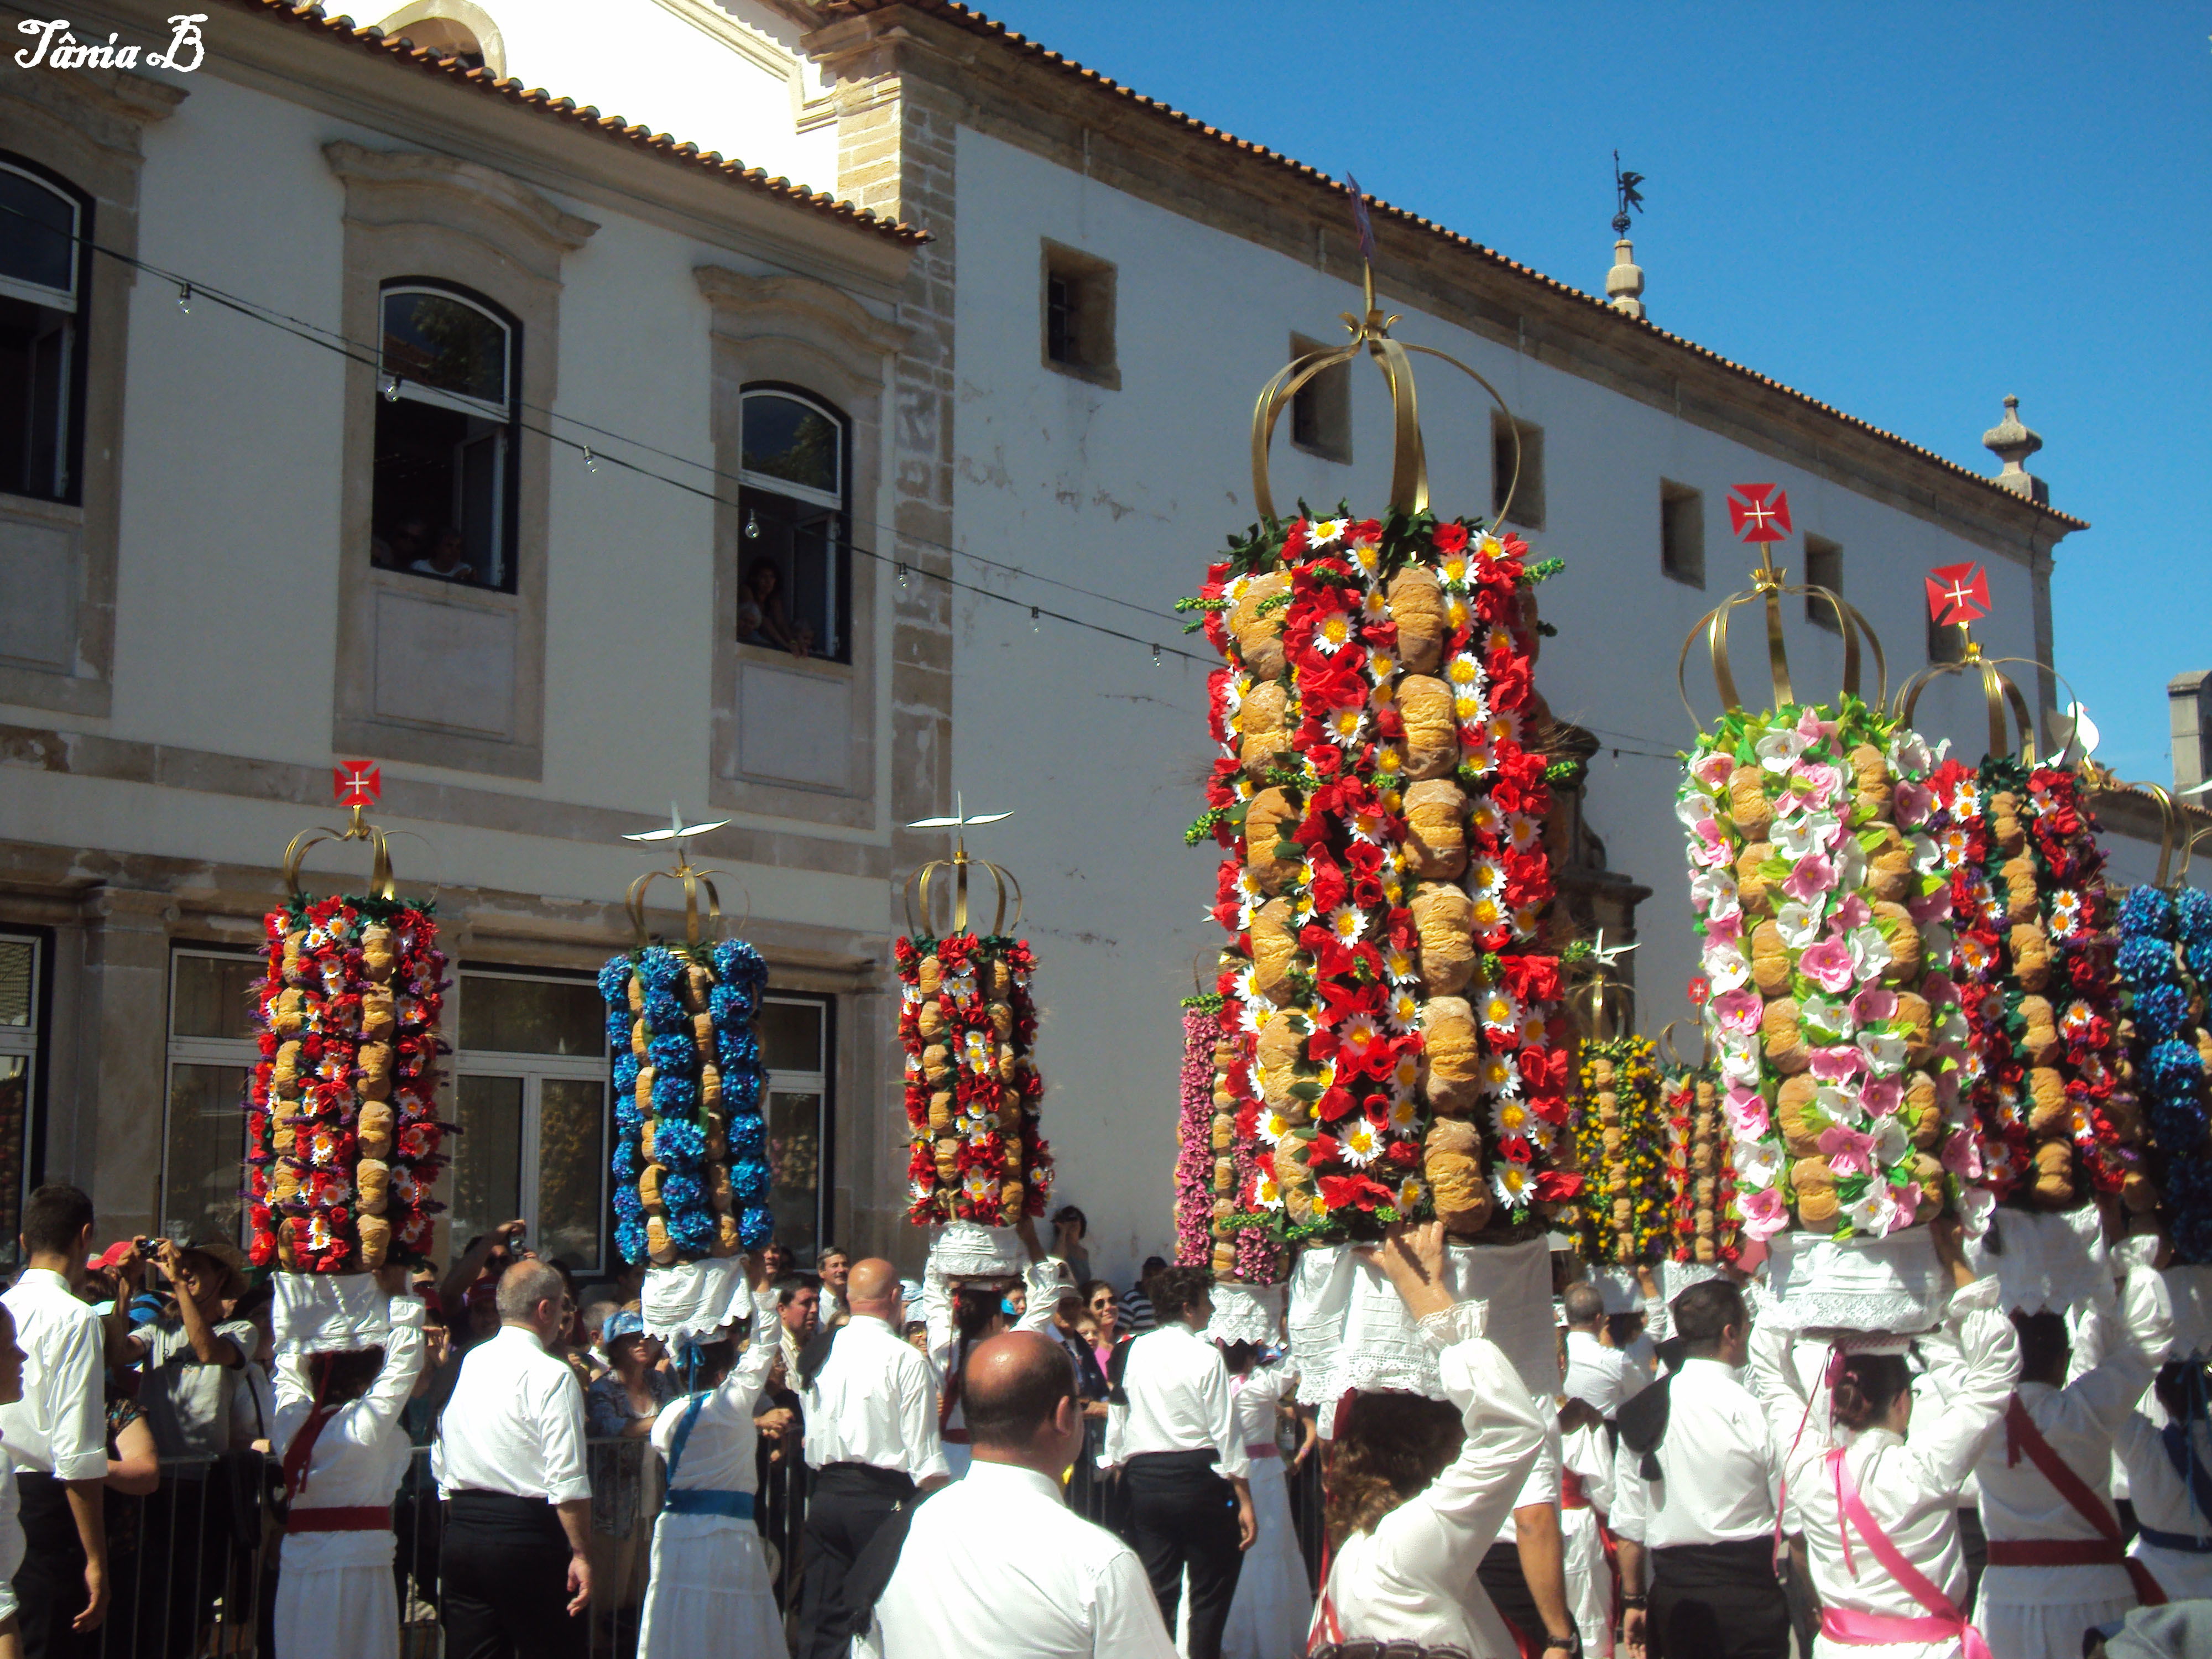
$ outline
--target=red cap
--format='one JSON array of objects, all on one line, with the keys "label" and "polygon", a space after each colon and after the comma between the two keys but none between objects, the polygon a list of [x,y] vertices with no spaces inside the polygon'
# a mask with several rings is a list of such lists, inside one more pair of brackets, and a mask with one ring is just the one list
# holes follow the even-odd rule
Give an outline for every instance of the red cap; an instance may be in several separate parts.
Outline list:
[{"label": "red cap", "polygon": [[126,1240],[112,1244],[106,1250],[88,1259],[88,1271],[107,1271],[118,1267],[131,1252],[132,1246],[131,1242]]}]

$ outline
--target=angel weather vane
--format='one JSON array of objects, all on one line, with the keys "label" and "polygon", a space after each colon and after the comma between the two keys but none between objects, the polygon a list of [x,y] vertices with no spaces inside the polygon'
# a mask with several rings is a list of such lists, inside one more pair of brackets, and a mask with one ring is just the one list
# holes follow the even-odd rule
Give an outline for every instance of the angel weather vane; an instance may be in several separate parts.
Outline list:
[{"label": "angel weather vane", "polygon": [[1645,180],[1645,176],[1633,171],[1624,171],[1620,165],[1619,151],[1613,151],[1613,166],[1617,199],[1617,210],[1611,225],[1618,236],[1626,236],[1630,228],[1632,210],[1640,214],[1644,205],[1639,187]]}]

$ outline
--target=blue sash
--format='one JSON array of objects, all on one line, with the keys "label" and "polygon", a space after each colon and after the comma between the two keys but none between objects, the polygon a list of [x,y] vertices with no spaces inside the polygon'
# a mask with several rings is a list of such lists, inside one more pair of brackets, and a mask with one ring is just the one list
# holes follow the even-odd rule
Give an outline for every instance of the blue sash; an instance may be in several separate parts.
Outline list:
[{"label": "blue sash", "polygon": [[[2196,1456],[2191,1443],[2189,1423],[2183,1421],[2169,1421],[2160,1431],[2161,1443],[2177,1477],[2182,1481],[2192,1510],[2202,1519],[2212,1519],[2212,1472],[2208,1472],[2202,1460]],[[2212,1553],[2212,1541],[2202,1541],[2191,1535],[2168,1533],[2145,1527],[2138,1528],[2145,1540],[2158,1547],[2196,1553]]]},{"label": "blue sash", "polygon": [[752,1520],[755,1510],[754,1494],[744,1492],[705,1488],[679,1489],[675,1483],[688,1441],[711,1390],[692,1393],[672,1438],[668,1461],[663,1508],[665,1513],[685,1515],[713,1515],[743,1520]]}]

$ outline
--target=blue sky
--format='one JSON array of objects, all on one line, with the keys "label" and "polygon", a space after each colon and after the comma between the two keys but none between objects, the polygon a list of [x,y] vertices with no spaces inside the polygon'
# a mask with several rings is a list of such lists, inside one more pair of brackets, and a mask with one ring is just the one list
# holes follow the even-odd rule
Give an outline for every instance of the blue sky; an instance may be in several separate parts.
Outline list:
[{"label": "blue sky", "polygon": [[1978,440],[2013,392],[2046,448],[2028,465],[2051,483],[2052,502],[2093,524],[2059,544],[2053,587],[2058,661],[2103,730],[2100,757],[2130,780],[2170,776],[2164,684],[2177,672],[2212,666],[2212,586],[2204,545],[2212,470],[2212,4],[1501,5],[1442,0],[1356,5],[1318,0],[998,0],[982,9],[1043,45],[1212,124],[1322,167],[1574,285],[1600,292],[1611,250],[1611,151],[1647,178],[1648,210],[1633,231],[1654,322],[1981,472],[1996,469]]}]

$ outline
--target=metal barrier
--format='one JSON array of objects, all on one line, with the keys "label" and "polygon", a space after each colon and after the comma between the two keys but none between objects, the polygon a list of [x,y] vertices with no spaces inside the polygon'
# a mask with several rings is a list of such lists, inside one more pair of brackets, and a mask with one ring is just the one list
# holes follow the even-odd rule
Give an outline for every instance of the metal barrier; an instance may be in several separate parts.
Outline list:
[{"label": "metal barrier", "polygon": [[[210,1460],[163,1460],[161,1488],[145,1498],[107,1493],[111,1603],[98,1648],[103,1659],[274,1659],[273,1614],[283,1527],[265,1494],[276,1464],[246,1453]],[[587,1442],[587,1468],[593,1492],[591,1547],[594,1588],[587,1649],[593,1659],[633,1659],[650,1567],[652,1528],[662,1498],[661,1460],[644,1438]],[[438,1568],[444,1518],[426,1447],[416,1449],[395,1498],[393,1581],[400,1613],[402,1659],[436,1659],[441,1651]],[[809,1476],[793,1439],[781,1460],[768,1464],[758,1497],[758,1516],[774,1590],[789,1620],[797,1603]],[[1068,1486],[1069,1507],[1094,1523],[1118,1531],[1118,1484],[1098,1475],[1094,1463],[1099,1425],[1094,1423],[1086,1455]],[[1320,1561],[1321,1484],[1317,1455],[1290,1477],[1290,1505],[1310,1582]]]}]

